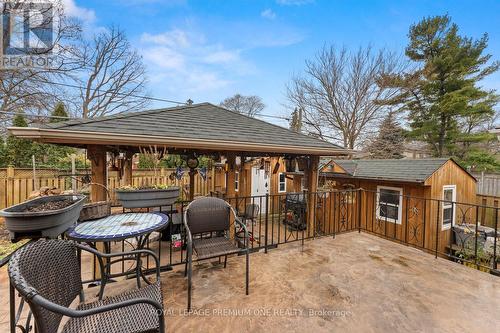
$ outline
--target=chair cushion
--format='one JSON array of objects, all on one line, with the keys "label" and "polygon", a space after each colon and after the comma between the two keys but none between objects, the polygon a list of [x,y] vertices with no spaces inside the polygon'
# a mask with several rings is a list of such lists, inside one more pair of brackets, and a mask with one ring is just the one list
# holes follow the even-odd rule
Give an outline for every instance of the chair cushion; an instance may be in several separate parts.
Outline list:
[{"label": "chair cushion", "polygon": [[[130,332],[159,332],[158,316],[155,308],[148,304],[142,303],[105,312],[90,316],[78,318],[71,318],[63,328],[62,332],[91,332],[95,333],[100,332],[107,333]],[[137,298],[150,298],[162,304],[162,295],[159,281],[140,289],[136,289],[116,296],[106,298],[102,300],[79,305],[76,310],[86,310],[114,303]]]},{"label": "chair cushion", "polygon": [[241,251],[231,240],[225,237],[210,237],[212,238],[198,239],[193,240],[193,247],[198,259],[205,259],[225,255],[237,253]]}]

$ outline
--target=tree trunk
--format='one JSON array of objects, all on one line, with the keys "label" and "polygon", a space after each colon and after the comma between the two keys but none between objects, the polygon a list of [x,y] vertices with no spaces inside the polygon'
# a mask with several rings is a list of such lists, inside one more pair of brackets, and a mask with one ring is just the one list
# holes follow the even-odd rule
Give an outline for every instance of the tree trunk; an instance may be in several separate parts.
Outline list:
[{"label": "tree trunk", "polygon": [[446,116],[443,114],[441,114],[440,124],[440,128],[438,142],[438,156],[436,157],[443,157],[443,153],[445,141],[446,131]]}]

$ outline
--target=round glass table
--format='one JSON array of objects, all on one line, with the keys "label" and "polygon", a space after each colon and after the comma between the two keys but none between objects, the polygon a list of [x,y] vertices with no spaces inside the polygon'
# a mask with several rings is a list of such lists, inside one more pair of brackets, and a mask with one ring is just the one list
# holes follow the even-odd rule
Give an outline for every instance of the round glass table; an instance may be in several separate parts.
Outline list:
[{"label": "round glass table", "polygon": [[156,213],[128,213],[112,215],[99,219],[81,223],[69,229],[66,234],[68,238],[83,242],[103,242],[118,241],[130,238],[144,237],[152,232],[161,230],[167,227],[169,220],[167,215],[155,212]]},{"label": "round glass table", "polygon": [[[124,241],[127,239],[136,238],[136,244],[129,243],[136,250],[144,250],[151,232],[159,231],[166,228],[169,224],[169,219],[167,215],[157,212],[152,213],[127,213],[112,215],[96,220],[80,223],[69,229],[66,233],[67,238],[80,242],[86,243],[96,250],[96,243],[103,242],[105,253],[111,253],[111,242],[120,241]],[[137,255],[136,257],[124,256],[120,259],[112,260],[107,260],[101,273],[101,289],[99,293],[101,298],[103,293],[105,284],[109,281],[113,281],[112,278],[132,274],[136,274],[137,284],[140,288],[140,276],[147,283],[149,283],[142,270],[142,262],[141,255]],[[119,262],[128,261],[131,260],[136,260],[135,268],[116,274],[111,274],[111,265]]]}]

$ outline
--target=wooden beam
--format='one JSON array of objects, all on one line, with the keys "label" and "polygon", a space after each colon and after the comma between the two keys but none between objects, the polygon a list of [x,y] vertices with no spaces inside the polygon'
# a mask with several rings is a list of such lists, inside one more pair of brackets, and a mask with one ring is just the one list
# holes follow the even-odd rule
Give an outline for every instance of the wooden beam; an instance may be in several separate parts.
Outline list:
[{"label": "wooden beam", "polygon": [[[107,199],[107,160],[106,151],[103,146],[95,146],[91,145],[87,147],[87,156],[91,162],[91,202],[106,201]],[[100,265],[96,261],[93,268],[96,279],[101,277]],[[104,243],[100,242],[95,242],[96,249],[102,252],[105,250]],[[106,264],[107,260],[105,258],[104,263]]]},{"label": "wooden beam", "polygon": [[[235,164],[236,155],[233,153],[227,153],[226,155],[228,166],[227,172],[226,193],[226,198],[231,198],[227,201],[237,210],[237,199],[235,199],[236,194],[235,187],[235,168],[236,168]],[[234,236],[234,232],[235,228],[234,224],[234,220],[231,213],[231,220],[230,237],[233,238]]]},{"label": "wooden beam", "polygon": [[106,191],[107,185],[107,166],[106,153],[105,149],[101,146],[89,145],[87,148],[87,155],[91,162],[91,175],[92,179],[91,192],[91,201],[94,202],[103,201],[107,200],[107,195]]},{"label": "wooden beam", "polygon": [[194,194],[195,180],[196,170],[194,169],[190,169],[189,173],[189,199],[190,201],[194,200]]},{"label": "wooden beam", "polygon": [[216,170],[215,165],[212,165],[210,172],[211,181],[211,185],[210,190],[213,194],[214,193],[216,188]]},{"label": "wooden beam", "polygon": [[305,171],[307,183],[308,198],[307,203],[307,235],[310,237],[314,236],[315,232],[314,228],[315,214],[315,198],[318,187],[318,174],[319,160],[319,156],[309,156],[309,162],[308,167]]},{"label": "wooden beam", "polygon": [[226,193],[226,197],[230,198],[234,198],[235,194],[236,194],[235,187],[235,173],[236,169],[235,164],[236,155],[233,153],[227,153],[226,155],[228,166],[227,174]]}]

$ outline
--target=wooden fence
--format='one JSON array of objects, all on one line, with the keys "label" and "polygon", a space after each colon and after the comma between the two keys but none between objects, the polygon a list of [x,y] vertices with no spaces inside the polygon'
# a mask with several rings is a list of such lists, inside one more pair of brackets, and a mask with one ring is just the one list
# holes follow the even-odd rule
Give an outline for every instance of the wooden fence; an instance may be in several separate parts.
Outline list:
[{"label": "wooden fence", "polygon": [[[500,196],[496,196],[488,195],[477,194],[477,204],[482,206],[495,207],[499,207],[500,200]],[[481,206],[479,213],[481,217],[482,224],[492,227],[494,227],[495,223],[495,218],[494,214],[495,214],[493,209],[487,209]]]},{"label": "wooden fence", "polygon": [[[72,189],[72,178],[68,172],[52,169],[37,169],[35,179],[33,176],[33,170],[29,169],[13,168],[0,168],[0,209],[22,202],[27,200],[31,192],[44,186],[55,187],[63,191]],[[147,170],[133,170],[132,179],[134,186],[143,186],[153,184],[160,184],[185,187],[189,184],[189,176],[187,171],[179,181],[176,177],[173,181],[170,176],[176,169],[162,169],[157,172],[156,177],[153,171]],[[195,194],[200,195],[206,195],[212,190],[214,185],[212,181],[211,172],[209,171],[205,180],[198,174],[195,175]],[[115,197],[114,189],[119,187],[119,179],[117,171],[108,171],[108,187],[113,204],[117,204]],[[78,170],[76,180],[77,191],[81,191],[90,190],[80,180],[82,175],[90,174],[90,170]]]},{"label": "wooden fence", "polygon": [[500,174],[490,174],[480,173],[478,174],[474,174],[477,180],[477,191],[478,195],[495,196],[500,197]]}]

